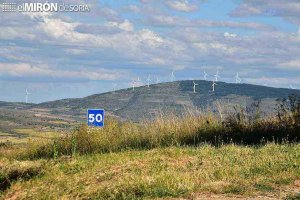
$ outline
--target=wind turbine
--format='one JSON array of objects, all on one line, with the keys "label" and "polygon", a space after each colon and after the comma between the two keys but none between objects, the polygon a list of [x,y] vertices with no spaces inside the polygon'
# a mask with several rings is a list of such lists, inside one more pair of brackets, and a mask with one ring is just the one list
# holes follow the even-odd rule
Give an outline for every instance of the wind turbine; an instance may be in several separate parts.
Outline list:
[{"label": "wind turbine", "polygon": [[236,81],[236,83],[241,83],[241,80],[239,76],[239,73],[237,72],[235,77]]},{"label": "wind turbine", "polygon": [[148,75],[147,82],[147,87],[149,88],[151,80],[150,77],[150,75]]},{"label": "wind turbine", "polygon": [[113,93],[115,93],[117,84],[115,83],[113,83]]},{"label": "wind turbine", "polygon": [[28,95],[32,94],[31,93],[30,94],[26,88],[26,103],[28,103]]},{"label": "wind turbine", "polygon": [[193,92],[196,93],[196,86],[199,84],[196,84],[193,80]]},{"label": "wind turbine", "polygon": [[214,75],[216,83],[218,80],[219,77],[220,79],[219,72],[219,71],[216,71],[218,72]]},{"label": "wind turbine", "polygon": [[204,80],[207,80],[207,76],[208,74],[207,75],[206,71],[204,71]]},{"label": "wind turbine", "polygon": [[132,91],[136,90],[135,89],[136,80],[134,78],[132,81]]},{"label": "wind turbine", "polygon": [[158,77],[156,77],[156,83],[157,85],[160,81]]},{"label": "wind turbine", "polygon": [[213,82],[212,86],[213,90],[212,90],[214,93],[215,89],[215,85],[218,85],[214,82],[216,81],[214,79]]},{"label": "wind turbine", "polygon": [[174,71],[172,71],[171,76],[171,81],[172,83],[175,79]]}]

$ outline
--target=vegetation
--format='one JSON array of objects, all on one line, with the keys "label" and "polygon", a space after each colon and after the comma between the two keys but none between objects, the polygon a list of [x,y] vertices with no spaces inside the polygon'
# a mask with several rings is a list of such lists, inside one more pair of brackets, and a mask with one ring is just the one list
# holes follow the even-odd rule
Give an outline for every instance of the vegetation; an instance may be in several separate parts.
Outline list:
[{"label": "vegetation", "polygon": [[225,119],[222,119],[222,114],[218,115],[208,112],[198,115],[188,112],[184,118],[168,114],[168,116],[161,115],[153,121],[147,121],[138,124],[130,122],[120,122],[113,119],[107,120],[105,128],[89,128],[85,125],[80,126],[73,133],[57,139],[52,142],[41,145],[34,144],[33,148],[29,148],[22,156],[29,159],[44,158],[52,158],[58,156],[80,154],[97,153],[116,152],[131,149],[149,149],[161,147],[176,146],[197,146],[206,143],[218,146],[225,144],[262,145],[268,142],[282,143],[295,142],[299,142],[300,130],[299,116],[300,110],[300,99],[294,96],[290,96],[288,105],[286,99],[279,102],[277,112],[277,116],[272,116],[268,118],[261,118],[259,108],[259,102],[255,103],[248,108],[235,108],[236,112],[228,115]]},{"label": "vegetation", "polygon": [[36,110],[38,111],[33,110],[13,109],[2,108],[0,103],[0,132],[4,133],[9,134],[13,137],[17,137],[24,138],[24,135],[28,135],[27,132],[22,132],[18,130],[34,129],[41,131],[62,132],[66,130],[70,130],[70,128],[76,124],[74,120],[70,120],[62,116],[51,115],[48,110]]},{"label": "vegetation", "polygon": [[17,162],[13,162],[3,158],[1,159],[0,160],[0,191],[2,191],[6,189],[10,186],[13,181],[20,180],[26,180],[31,178],[42,173],[42,166],[40,162],[34,161],[36,162],[29,161]]},{"label": "vegetation", "polygon": [[217,87],[214,93],[210,92],[212,88],[212,81],[194,80],[198,85],[196,88],[196,93],[193,93],[193,80],[187,80],[185,81],[179,81],[154,84],[149,87],[146,86],[136,87],[134,92],[129,88],[100,94],[96,94],[82,98],[65,99],[33,105],[31,108],[50,110],[50,113],[63,116],[67,115],[74,119],[75,118],[84,121],[84,119],[79,117],[84,117],[88,108],[102,108],[111,113],[118,118],[139,122],[144,118],[151,119],[158,110],[162,110],[164,112],[172,110],[172,112],[178,115],[184,112],[186,106],[190,107],[194,106],[202,109],[208,107],[215,111],[215,102],[222,102],[224,111],[231,111],[233,105],[247,104],[247,102],[257,99],[262,99],[261,109],[263,113],[273,113],[276,102],[276,98],[285,98],[292,93],[300,95],[300,90],[293,90],[280,88],[276,88],[246,84],[236,84],[219,82]]},{"label": "vegetation", "polygon": [[[26,181],[17,181],[7,190],[3,194],[4,199],[14,198],[19,199],[149,199],[186,197],[184,198],[201,197],[205,194],[217,194],[221,197],[226,195],[242,197],[246,196],[254,197],[259,196],[282,198],[286,196],[295,196],[294,191],[299,183],[300,175],[300,145],[284,145],[268,144],[260,148],[236,146],[232,144],[217,148],[210,145],[204,145],[200,147],[178,147],[158,148],[151,150],[134,150],[115,153],[97,154],[90,154],[73,158],[67,157],[61,157],[57,159],[48,161],[39,174]],[[47,161],[42,160],[31,161],[42,163]],[[20,163],[26,163],[29,161],[22,161]]]},{"label": "vegetation", "polygon": [[218,115],[208,111],[196,115],[189,111],[184,118],[169,114],[159,116],[152,121],[145,121],[139,124],[131,122],[122,122],[112,119],[108,119],[104,128],[90,128],[85,125],[81,125],[68,135],[29,141],[26,146],[16,146],[10,143],[1,143],[0,148],[0,195],[5,199],[75,199],[147,199],[184,197],[189,198],[196,198],[206,194],[217,194],[223,197],[230,194],[234,197],[245,197],[261,195],[270,197],[296,199],[299,197],[300,175],[300,147],[298,143],[300,134],[300,97],[292,96],[287,100],[278,100],[276,115],[266,118],[261,115],[259,101],[247,108],[235,107],[235,113],[225,114],[220,109]]}]

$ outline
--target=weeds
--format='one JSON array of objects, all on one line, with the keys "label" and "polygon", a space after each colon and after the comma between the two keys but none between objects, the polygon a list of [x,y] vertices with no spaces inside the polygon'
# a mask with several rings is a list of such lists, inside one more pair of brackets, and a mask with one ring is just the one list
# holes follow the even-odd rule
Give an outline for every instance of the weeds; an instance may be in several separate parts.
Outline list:
[{"label": "weeds", "polygon": [[72,140],[72,145],[71,150],[72,148],[71,152],[72,150],[72,157],[75,157],[76,156],[76,152],[77,142],[75,137],[73,135]]},{"label": "weeds", "polygon": [[300,96],[295,95],[291,95],[287,98],[289,99],[277,99],[277,110],[276,108],[277,113],[277,117],[279,121],[282,125],[290,127],[291,126],[300,126]]},{"label": "weeds", "polygon": [[219,116],[209,112],[194,115],[191,111],[182,117],[170,114],[166,116],[162,114],[152,121],[145,121],[139,124],[128,122],[121,122],[111,118],[107,120],[105,128],[91,128],[86,125],[82,125],[75,129],[73,133],[55,140],[51,144],[47,143],[43,145],[33,146],[34,150],[33,152],[30,147],[28,152],[23,155],[32,159],[44,157],[55,158],[65,155],[72,156],[76,154],[85,154],[97,152],[101,153],[122,151],[128,149],[150,149],[158,147],[179,146],[183,146],[190,145],[195,146],[207,143],[217,146],[230,143],[252,145],[261,145],[269,142],[282,143],[299,141],[300,129],[299,119],[300,107],[299,98],[295,96],[291,96],[288,101],[284,99],[278,102],[277,112],[277,116],[271,116],[267,118],[263,118],[259,107],[260,101],[255,102],[249,107],[235,107],[235,112],[227,114],[224,120]]}]

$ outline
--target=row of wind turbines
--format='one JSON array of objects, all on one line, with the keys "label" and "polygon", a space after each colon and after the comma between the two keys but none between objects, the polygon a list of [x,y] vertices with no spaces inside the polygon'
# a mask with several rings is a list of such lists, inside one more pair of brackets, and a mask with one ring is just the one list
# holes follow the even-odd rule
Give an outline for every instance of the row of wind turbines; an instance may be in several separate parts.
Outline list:
[{"label": "row of wind turbines", "polygon": [[[212,92],[215,92],[216,87],[218,84],[216,83],[220,80],[218,79],[221,78],[219,74],[219,71],[217,71],[216,74],[213,75],[214,79],[212,79],[212,83],[211,88],[212,86]],[[131,83],[132,89],[132,91],[135,91],[135,87],[139,86],[141,86],[136,84],[141,82],[141,80],[139,76],[137,79],[133,79]],[[235,76],[235,82],[236,84],[240,84],[242,81],[243,80],[239,77],[239,73],[237,72]],[[149,89],[150,85],[152,82],[151,76],[149,74],[146,80],[146,84]],[[170,75],[170,81],[173,82],[177,79],[176,78],[174,71],[172,71]],[[26,89],[25,98],[25,102],[28,103],[28,96],[32,94],[28,92],[28,89]],[[193,93],[196,93],[196,86],[200,85],[198,84],[193,80]],[[210,75],[208,75],[205,70],[203,73],[203,78],[204,80],[208,80],[208,78],[206,78]],[[155,81],[153,81],[153,83],[157,83],[156,84],[160,83],[160,81],[158,77],[155,77]],[[116,84],[113,84],[113,92],[117,91],[116,90]],[[294,89],[291,84],[289,87],[290,89]]]},{"label": "row of wind turbines", "polygon": [[[218,84],[215,82],[218,82],[220,77],[219,72],[218,70],[214,76],[213,74],[214,78],[212,81],[212,89],[213,93],[215,90],[215,86]],[[140,77],[136,78],[138,79],[133,79],[131,83],[132,89],[132,91],[134,91],[137,83],[141,81]],[[239,73],[236,73],[235,78],[235,83],[239,84],[242,81],[240,77],[239,78]],[[170,80],[171,82],[175,81],[176,77],[174,73],[174,71],[172,71],[172,73],[170,75]],[[149,89],[150,85],[151,81],[152,81],[150,76],[149,74],[146,80],[147,82],[147,86]],[[196,93],[196,87],[198,84],[193,81],[193,93]],[[208,75],[205,70],[203,76],[204,80],[207,80],[207,77]],[[159,83],[159,80],[157,76],[156,78],[156,82],[154,83]]]}]

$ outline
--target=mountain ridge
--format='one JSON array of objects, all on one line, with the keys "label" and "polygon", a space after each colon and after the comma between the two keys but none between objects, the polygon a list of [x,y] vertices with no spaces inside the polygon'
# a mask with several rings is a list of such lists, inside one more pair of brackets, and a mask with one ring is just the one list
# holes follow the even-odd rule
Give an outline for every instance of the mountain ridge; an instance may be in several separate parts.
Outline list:
[{"label": "mountain ridge", "polygon": [[90,95],[82,98],[70,98],[40,103],[31,106],[31,108],[44,108],[51,109],[53,113],[61,113],[73,115],[79,115],[83,116],[87,108],[103,108],[107,110],[109,114],[134,121],[139,121],[144,118],[151,118],[159,111],[166,112],[171,111],[177,113],[182,113],[187,108],[198,108],[203,109],[210,107],[213,111],[215,102],[221,102],[224,107],[226,107],[240,104],[245,106],[256,100],[262,100],[263,111],[267,113],[271,111],[275,103],[277,98],[286,98],[292,94],[300,95],[300,90],[289,89],[285,88],[276,88],[258,85],[217,82],[215,92],[211,91],[211,87],[212,81],[194,80],[197,84],[196,93],[193,93],[193,81],[189,80],[180,81],[170,82],[149,85],[149,88],[145,86],[136,87],[134,91],[130,88],[123,89],[112,92],[108,92]]}]

